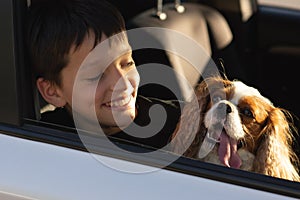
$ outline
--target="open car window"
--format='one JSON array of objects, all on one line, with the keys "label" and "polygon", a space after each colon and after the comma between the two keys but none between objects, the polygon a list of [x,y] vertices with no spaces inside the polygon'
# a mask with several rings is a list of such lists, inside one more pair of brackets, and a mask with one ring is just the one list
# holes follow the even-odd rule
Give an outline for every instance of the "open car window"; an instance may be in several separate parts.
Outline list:
[{"label": "open car window", "polygon": [[[207,182],[221,184],[225,183],[227,188],[243,188],[236,196],[243,197],[243,189],[253,191],[254,196],[258,192],[257,197],[271,194],[279,199],[300,198],[299,183],[263,175],[204,162],[183,156],[179,156],[164,149],[158,149],[142,144],[118,138],[110,138],[109,142],[106,137],[94,135],[84,131],[79,136],[76,128],[51,123],[41,122],[39,118],[41,113],[54,108],[41,100],[31,81],[31,73],[29,69],[23,42],[24,25],[23,21],[25,16],[27,1],[14,1],[2,0],[0,9],[6,17],[0,18],[0,25],[4,30],[8,30],[0,39],[5,49],[2,54],[2,63],[0,84],[1,90],[5,95],[0,100],[0,127],[2,142],[8,136],[24,139],[44,144],[48,144],[64,148],[65,152],[78,152],[90,153],[127,163],[121,166],[139,164],[148,168],[162,169],[162,175],[168,176],[168,180],[184,177],[188,184]],[[262,59],[264,64],[274,57],[265,47],[276,43],[281,36],[274,35],[275,39],[263,40],[268,30],[261,29],[254,33],[262,40],[255,40],[255,46],[254,50],[258,50],[256,55],[251,50],[241,54],[247,58],[252,55],[254,60]],[[274,95],[273,91],[268,89],[270,84],[264,84],[263,77],[272,66],[261,68],[262,75],[255,76],[257,72],[253,68],[244,70],[253,84],[267,86],[263,91],[270,92],[272,98],[279,104],[285,99]],[[232,38],[238,37],[234,31],[244,27],[233,27],[227,12],[215,6],[212,11],[218,10],[225,16],[233,33]],[[282,105],[290,105],[289,109],[299,112],[299,108],[295,103],[293,96],[287,95],[287,103]],[[285,81],[286,85],[282,85],[281,96],[291,89],[294,82],[287,77]],[[131,19],[143,11],[129,13],[124,11],[125,20],[133,26]],[[299,60],[297,56],[293,56],[291,60],[293,65]],[[288,45],[294,41],[285,39],[283,44]],[[153,6],[151,1],[151,5],[143,10],[155,8],[156,2]],[[257,22],[260,28],[263,24],[258,17]],[[238,42],[237,47],[243,47],[248,41],[242,44]],[[216,59],[223,52],[215,52]],[[295,69],[291,68],[289,74],[294,74]],[[117,178],[121,174],[113,174],[112,177]],[[208,3],[199,6],[210,6],[214,5]],[[284,55],[290,55],[283,48]],[[148,60],[151,60],[151,54],[147,54]],[[295,40],[295,46],[299,45],[299,41]],[[154,52],[153,60],[158,58]],[[72,159],[68,157],[67,161],[72,163]],[[265,16],[263,12],[259,12],[260,16]],[[297,15],[288,19],[297,19]],[[121,11],[127,7],[119,7]],[[274,77],[272,84],[278,79]],[[144,90],[145,94],[151,94],[146,90]],[[158,175],[155,180],[162,179]],[[135,182],[134,178],[126,177]],[[142,2],[134,1],[137,5]],[[228,56],[224,63],[227,65]],[[245,60],[241,60],[242,67]],[[120,6],[118,1],[115,6]],[[275,58],[280,58],[276,53]],[[278,51],[282,57],[282,51]],[[218,5],[223,4],[220,0]],[[86,161],[90,164],[92,160]],[[276,67],[281,63],[277,62]],[[160,185],[156,180],[155,184]],[[268,16],[272,18],[272,13]],[[208,30],[208,35],[212,33]],[[144,64],[144,60],[139,61]],[[233,59],[232,63],[237,62]],[[297,149],[298,156],[300,151]],[[145,3],[140,8],[146,5]]]}]

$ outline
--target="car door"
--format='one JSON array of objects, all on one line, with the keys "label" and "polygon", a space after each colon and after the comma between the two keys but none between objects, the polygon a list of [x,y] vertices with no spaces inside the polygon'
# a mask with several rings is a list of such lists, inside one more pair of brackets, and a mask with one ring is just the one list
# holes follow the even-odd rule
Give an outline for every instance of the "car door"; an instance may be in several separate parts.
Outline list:
[{"label": "car door", "polygon": [[[28,199],[40,199],[45,200],[66,199],[165,199],[205,198],[210,199],[251,199],[255,198],[266,199],[287,199],[300,198],[299,184],[288,181],[228,168],[177,156],[172,163],[165,163],[164,157],[146,156],[142,154],[130,154],[115,150],[100,141],[104,140],[91,135],[86,135],[90,140],[90,144],[84,144],[74,129],[40,122],[36,110],[36,103],[35,94],[32,90],[29,70],[24,47],[22,43],[22,30],[26,8],[26,1],[14,0],[1,0],[0,5],[0,28],[4,31],[0,38],[1,48],[0,88],[2,92],[0,100],[0,198],[13,200]],[[139,152],[146,150],[143,146],[120,140],[116,142],[122,147]],[[160,152],[164,155],[169,155],[168,152]]]}]

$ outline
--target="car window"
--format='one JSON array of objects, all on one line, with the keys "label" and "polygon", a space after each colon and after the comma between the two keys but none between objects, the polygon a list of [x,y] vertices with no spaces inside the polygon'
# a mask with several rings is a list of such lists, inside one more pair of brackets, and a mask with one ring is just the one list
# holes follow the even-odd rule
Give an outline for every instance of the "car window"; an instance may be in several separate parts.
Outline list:
[{"label": "car window", "polygon": [[[0,73],[1,80],[0,89],[7,95],[0,98],[1,109],[0,124],[1,133],[28,139],[34,141],[66,147],[66,148],[86,152],[92,152],[96,154],[141,164],[148,166],[160,167],[172,174],[180,173],[180,176],[191,178],[197,182],[198,178],[216,181],[228,184],[230,191],[230,185],[241,186],[250,189],[282,195],[288,197],[300,198],[299,189],[299,183],[279,179],[258,174],[207,163],[186,157],[175,157],[172,153],[163,150],[160,155],[154,155],[146,156],[141,153],[150,152],[157,149],[131,141],[111,137],[111,141],[122,150],[127,150],[137,154],[131,154],[111,148],[103,137],[98,137],[88,132],[81,134],[86,138],[85,142],[78,136],[76,128],[43,122],[39,121],[39,114],[55,108],[43,101],[36,91],[31,88],[32,84],[29,80],[30,72],[25,70],[28,65],[23,53],[14,46],[22,46],[22,42],[15,38],[15,42],[7,39],[8,38],[12,39],[13,31],[13,25],[8,23],[2,18],[0,18],[0,26],[3,26],[5,30],[10,30],[0,39],[6,47],[2,60],[3,64],[4,73]],[[289,3],[294,3],[297,1],[282,1],[281,4],[277,1],[258,0],[258,4],[263,5],[285,6]],[[9,10],[23,8],[19,3],[24,1],[12,1],[15,3],[10,5],[9,9],[6,5],[0,6],[1,13],[5,13]],[[14,19],[18,21],[15,25],[19,31],[21,22],[18,14]],[[168,162],[168,157],[164,155],[172,156],[173,162]],[[8,21],[14,21],[10,18],[4,19]],[[22,36],[16,34],[17,38]],[[290,7],[297,8],[290,4]],[[11,13],[9,16],[16,16]],[[1,1],[6,3],[11,1]],[[30,4],[30,1],[25,2]]]}]

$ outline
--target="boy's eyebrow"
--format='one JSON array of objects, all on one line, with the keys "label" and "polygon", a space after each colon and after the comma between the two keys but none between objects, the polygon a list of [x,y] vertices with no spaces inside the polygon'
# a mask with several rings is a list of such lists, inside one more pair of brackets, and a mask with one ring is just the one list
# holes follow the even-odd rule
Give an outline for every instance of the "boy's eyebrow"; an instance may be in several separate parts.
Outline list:
[{"label": "boy's eyebrow", "polygon": [[129,44],[128,39],[126,33],[122,32],[118,34],[108,38],[109,39],[107,39],[111,48],[119,48],[116,50],[119,50],[123,52],[122,54],[124,54],[125,51],[131,51],[132,49],[130,45]]}]

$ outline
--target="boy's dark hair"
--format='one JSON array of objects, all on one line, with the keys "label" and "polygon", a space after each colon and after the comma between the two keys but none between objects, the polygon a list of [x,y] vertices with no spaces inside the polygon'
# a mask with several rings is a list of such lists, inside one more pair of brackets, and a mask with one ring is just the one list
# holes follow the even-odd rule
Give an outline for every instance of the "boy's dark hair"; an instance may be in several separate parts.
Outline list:
[{"label": "boy's dark hair", "polygon": [[73,44],[75,44],[76,48],[81,45],[86,35],[91,31],[95,34],[95,46],[101,39],[101,34],[103,33],[108,37],[123,31],[125,31],[125,25],[123,17],[116,8],[106,1],[102,0],[34,0],[28,10],[27,27],[27,44],[29,51],[30,60],[35,72],[35,77],[43,77],[48,80],[60,85],[60,72],[69,62],[68,54]]}]

